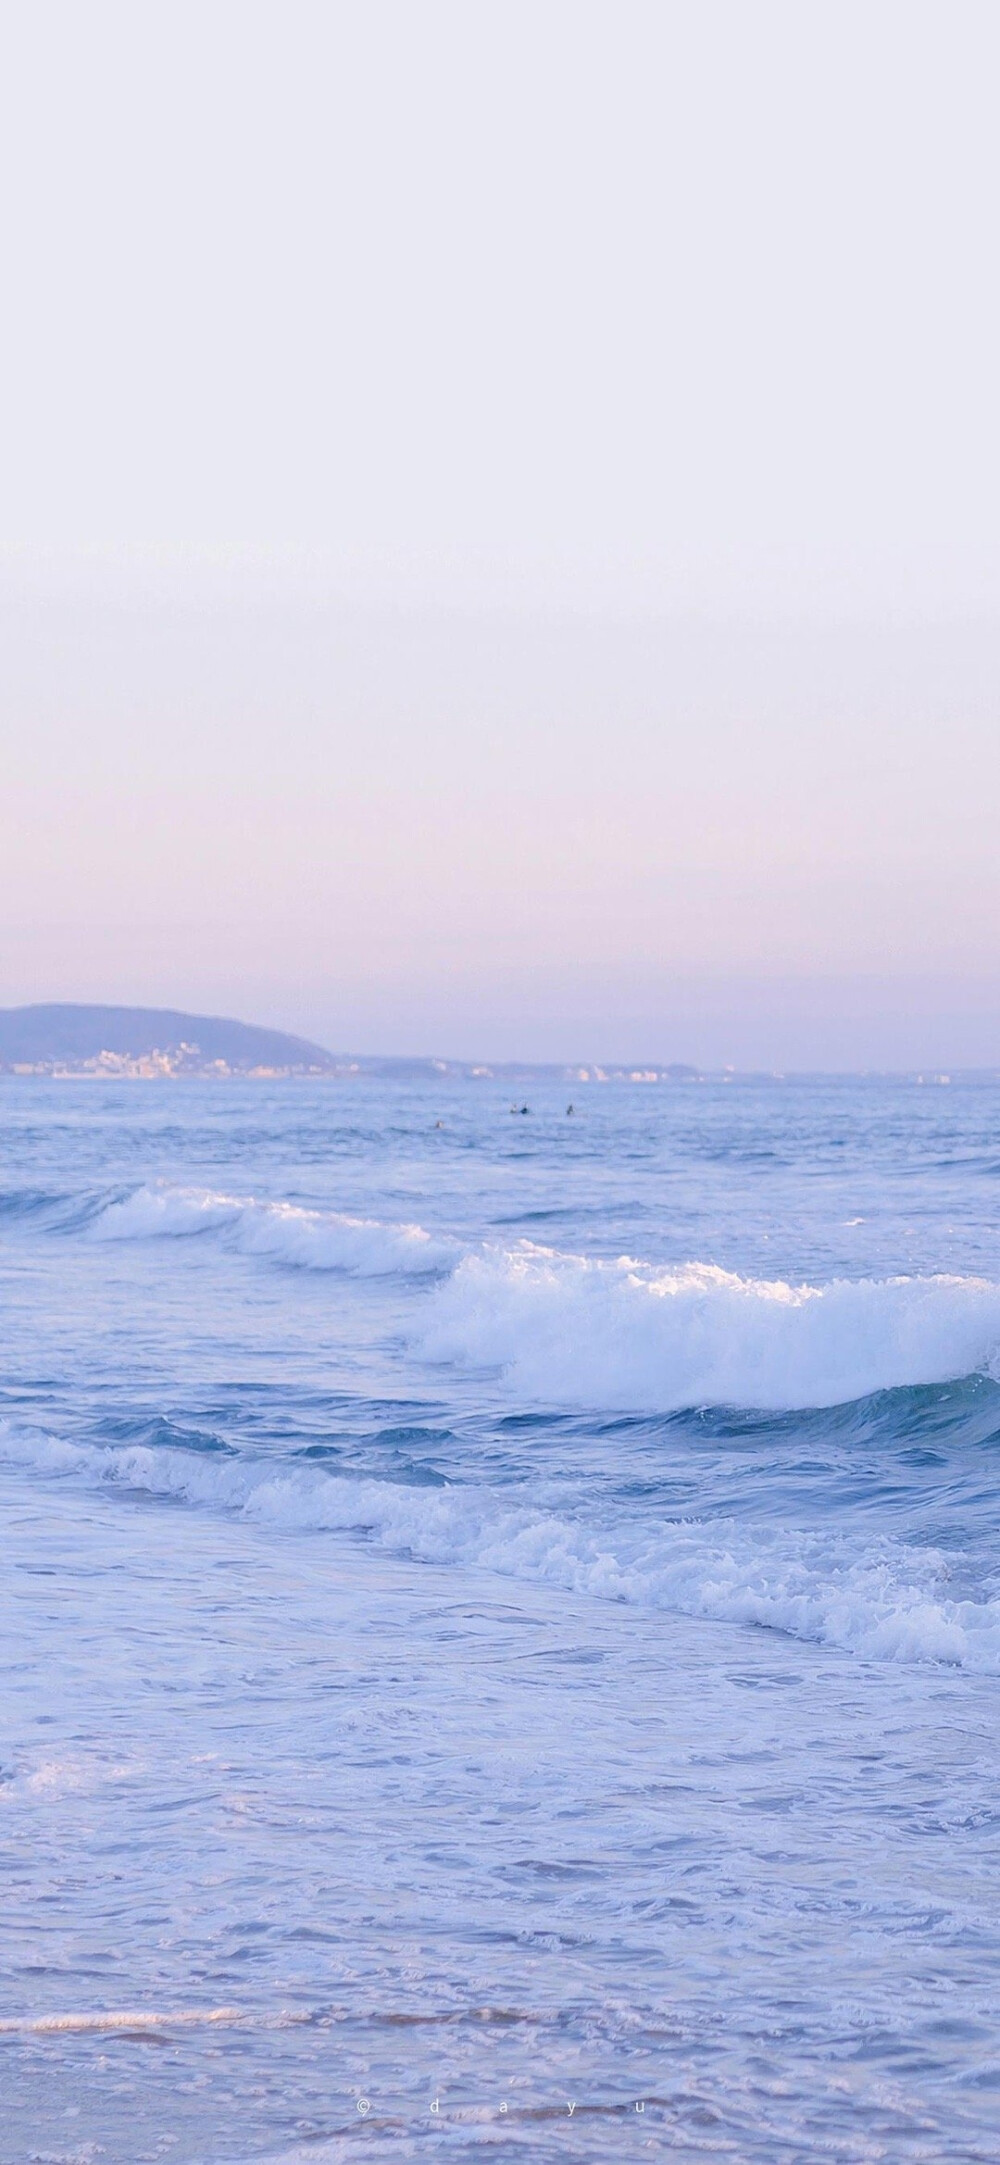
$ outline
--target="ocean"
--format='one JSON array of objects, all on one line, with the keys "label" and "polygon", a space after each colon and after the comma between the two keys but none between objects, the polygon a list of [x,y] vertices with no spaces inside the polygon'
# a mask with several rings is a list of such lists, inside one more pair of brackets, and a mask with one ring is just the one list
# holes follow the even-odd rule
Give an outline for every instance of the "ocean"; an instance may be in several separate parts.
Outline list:
[{"label": "ocean", "polygon": [[0,1523],[2,1527],[0,2158],[4,2165],[242,2165],[350,2159],[729,2160],[739,2165],[994,2160],[1000,2150],[1000,1085],[865,1079],[600,1085],[532,1081],[525,1098],[486,1078],[432,1082],[0,1082]]}]

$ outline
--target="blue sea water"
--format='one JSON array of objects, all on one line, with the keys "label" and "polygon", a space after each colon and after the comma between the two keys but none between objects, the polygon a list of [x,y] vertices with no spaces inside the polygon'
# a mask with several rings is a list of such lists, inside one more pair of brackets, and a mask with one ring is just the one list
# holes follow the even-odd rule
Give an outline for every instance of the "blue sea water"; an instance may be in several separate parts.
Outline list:
[{"label": "blue sea water", "polygon": [[1000,2149],[1000,1258],[1000,1088],[876,1081],[533,1086],[523,1115],[496,1082],[98,1083],[5,1080],[0,1087],[0,1522],[2,1529],[0,2159],[76,2165],[397,2159],[830,2161],[993,2160]]}]

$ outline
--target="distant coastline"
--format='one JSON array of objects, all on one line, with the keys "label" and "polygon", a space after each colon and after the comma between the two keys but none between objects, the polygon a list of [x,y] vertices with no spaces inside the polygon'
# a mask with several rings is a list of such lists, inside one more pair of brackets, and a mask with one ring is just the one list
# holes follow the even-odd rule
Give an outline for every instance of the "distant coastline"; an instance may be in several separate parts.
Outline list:
[{"label": "distant coastline", "polygon": [[223,1017],[198,1015],[186,1011],[61,1003],[0,1009],[0,1074],[66,1080],[82,1079],[241,1078],[260,1080],[327,1077],[517,1079],[548,1078],[581,1082],[619,1080],[643,1082],[697,1079],[698,1069],[682,1064],[634,1068],[576,1064],[476,1063],[435,1059],[335,1054],[320,1045],[283,1032]]},{"label": "distant coastline", "polygon": [[[703,1069],[688,1063],[477,1062],[429,1057],[338,1054],[308,1040],[259,1025],[176,1010],[61,1003],[0,1009],[0,1078],[37,1077],[58,1080],[252,1079],[483,1080],[509,1084],[539,1082],[656,1084],[743,1081],[825,1080],[824,1075],[770,1070]],[[903,1072],[899,1077],[920,1084],[1000,1081],[994,1069]],[[874,1070],[857,1071],[857,1080],[885,1072]]]}]

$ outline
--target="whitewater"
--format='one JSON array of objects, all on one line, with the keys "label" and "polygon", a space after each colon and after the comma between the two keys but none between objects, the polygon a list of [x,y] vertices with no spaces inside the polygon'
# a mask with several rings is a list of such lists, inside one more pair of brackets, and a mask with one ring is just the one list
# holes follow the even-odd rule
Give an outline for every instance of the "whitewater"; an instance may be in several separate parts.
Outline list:
[{"label": "whitewater", "polygon": [[0,1485],[4,1675],[0,1783],[5,1889],[0,2025],[0,2160],[219,2162],[424,2156],[602,2160],[635,2152],[759,2161],[994,2158],[1000,2134],[999,1684],[1000,1085],[868,1079],[530,1085],[525,1116],[490,1077],[410,1083],[0,1082]]}]

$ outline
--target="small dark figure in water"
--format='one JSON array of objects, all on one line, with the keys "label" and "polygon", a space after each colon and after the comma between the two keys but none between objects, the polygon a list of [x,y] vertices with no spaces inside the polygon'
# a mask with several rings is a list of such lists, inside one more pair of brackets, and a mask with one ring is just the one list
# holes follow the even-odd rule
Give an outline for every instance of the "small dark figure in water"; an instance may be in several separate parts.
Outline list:
[{"label": "small dark figure in water", "polygon": [[568,1104],[566,1111],[568,1116],[572,1116],[574,1113],[574,1106],[572,1102]]},{"label": "small dark figure in water", "polygon": [[510,1107],[510,1113],[514,1115],[528,1115],[530,1108],[525,1104],[519,1105],[513,1104]]}]

